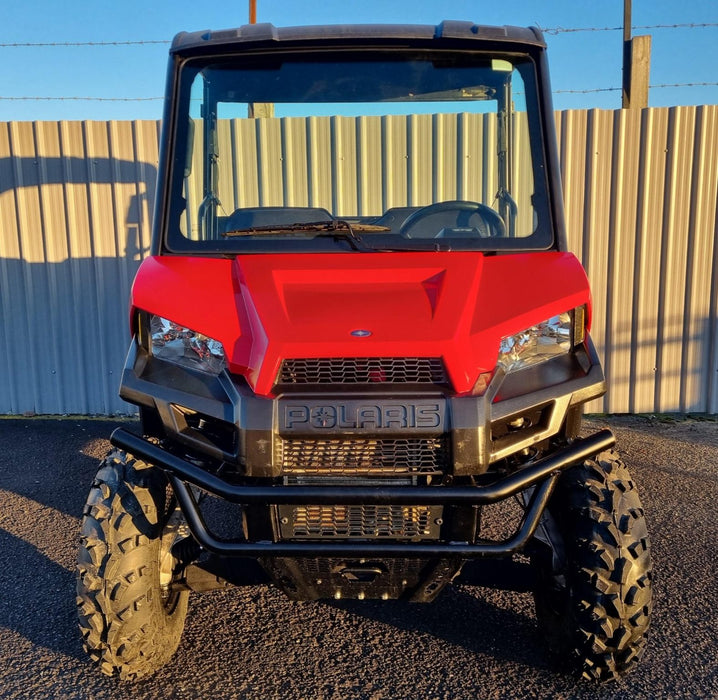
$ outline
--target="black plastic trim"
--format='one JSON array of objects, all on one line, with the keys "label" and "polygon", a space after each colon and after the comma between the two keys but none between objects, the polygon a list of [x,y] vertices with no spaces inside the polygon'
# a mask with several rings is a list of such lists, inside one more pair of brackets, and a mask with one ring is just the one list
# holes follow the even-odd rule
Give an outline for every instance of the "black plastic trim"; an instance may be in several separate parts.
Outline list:
[{"label": "black plastic trim", "polygon": [[269,23],[262,23],[221,30],[205,30],[188,33],[183,32],[175,36],[170,50],[171,54],[190,55],[214,51],[245,50],[252,48],[269,47],[281,50],[288,46],[315,45],[325,46],[346,45],[357,46],[383,44],[413,44],[453,45],[459,42],[476,46],[488,42],[503,43],[519,47],[546,47],[545,41],[540,31],[534,28],[479,25],[466,21],[446,20],[437,25],[387,24],[345,24],[290,27],[277,27]]},{"label": "black plastic trim", "polygon": [[[336,386],[323,392],[291,392],[272,399],[255,395],[244,381],[225,372],[216,377],[190,370],[147,356],[146,352],[133,341],[123,371],[120,395],[123,399],[154,411],[160,419],[167,437],[183,445],[194,455],[236,465],[246,477],[277,477],[282,476],[282,465],[276,462],[274,444],[280,433],[279,408],[286,402],[322,405],[334,402],[338,408],[368,403],[411,406],[428,401],[448,404],[442,423],[451,442],[452,472],[456,477],[484,474],[492,463],[558,434],[568,411],[605,393],[605,379],[594,347],[588,337],[584,346],[576,351],[576,357],[567,356],[509,375],[498,369],[484,396],[444,396],[438,387],[434,394],[426,387],[399,392],[354,394]],[[213,444],[195,431],[185,431],[177,421],[177,407],[187,408],[235,427],[238,436],[224,445]],[[546,405],[546,425],[525,433],[518,433],[494,444],[491,439],[491,424]],[[436,430],[394,427],[390,430],[310,430],[306,433],[315,439],[384,437],[407,438],[435,435]],[[506,386],[510,398],[496,400]],[[514,395],[523,386],[527,393]]]}]

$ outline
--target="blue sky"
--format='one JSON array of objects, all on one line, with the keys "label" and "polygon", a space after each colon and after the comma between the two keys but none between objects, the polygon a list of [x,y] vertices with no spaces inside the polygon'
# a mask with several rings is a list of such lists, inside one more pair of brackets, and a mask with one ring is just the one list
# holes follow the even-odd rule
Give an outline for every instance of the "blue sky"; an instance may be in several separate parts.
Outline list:
[{"label": "blue sky", "polygon": [[[22,3],[5,0],[0,28],[0,44],[58,42],[169,40],[179,31],[233,27],[248,21],[248,1],[219,2],[128,0],[120,2],[65,0],[27,0]],[[257,0],[258,21],[284,25],[336,23],[437,23],[443,19],[467,19],[484,24],[538,25],[545,28],[620,27],[623,19],[623,0],[558,0],[554,1],[514,0],[510,3],[464,0]],[[152,44],[137,46],[30,47],[0,46],[0,98],[31,97],[160,98],[163,93],[168,44]],[[620,108],[620,91],[571,94],[561,91],[621,87],[621,30],[547,34],[556,108]],[[636,29],[633,34],[652,33],[651,84],[718,82],[718,32],[716,28]],[[0,99],[0,121],[73,119],[159,119],[162,101],[33,101]],[[633,25],[718,23],[718,0],[633,0]],[[650,91],[650,106],[718,103],[718,85],[705,87],[655,88]]]}]

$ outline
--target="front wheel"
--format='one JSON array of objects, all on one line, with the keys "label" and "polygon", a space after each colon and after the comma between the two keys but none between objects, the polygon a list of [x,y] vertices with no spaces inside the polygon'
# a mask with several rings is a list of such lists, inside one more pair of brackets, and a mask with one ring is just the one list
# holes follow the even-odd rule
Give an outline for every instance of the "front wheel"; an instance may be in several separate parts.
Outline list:
[{"label": "front wheel", "polygon": [[536,571],[535,603],[538,621],[553,652],[562,660],[577,668],[585,678],[601,681],[615,679],[629,671],[641,656],[650,621],[652,596],[650,545],[643,510],[634,484],[627,469],[615,451],[607,451],[568,470],[559,480],[535,537],[532,561]]},{"label": "front wheel", "polygon": [[174,653],[179,643],[187,611],[188,591],[171,591],[173,561],[170,548],[175,536],[177,514],[167,498],[167,481],[160,471],[116,449],[102,463],[90,491],[83,517],[77,569],[77,597],[79,624],[85,650],[103,673],[131,681],[160,669]]}]

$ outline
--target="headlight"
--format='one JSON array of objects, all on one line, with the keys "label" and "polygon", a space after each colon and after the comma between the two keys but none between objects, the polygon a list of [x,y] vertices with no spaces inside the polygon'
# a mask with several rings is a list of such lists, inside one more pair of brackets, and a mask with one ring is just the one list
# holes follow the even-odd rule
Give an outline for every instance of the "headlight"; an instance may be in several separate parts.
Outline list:
[{"label": "headlight", "polygon": [[220,342],[156,315],[150,315],[150,342],[152,354],[156,357],[175,364],[217,376],[226,366],[226,360],[224,351]]},{"label": "headlight", "polygon": [[543,322],[514,335],[505,337],[501,340],[498,362],[507,373],[538,364],[569,352],[575,346],[583,342],[585,330],[585,307],[581,307],[552,317]]}]

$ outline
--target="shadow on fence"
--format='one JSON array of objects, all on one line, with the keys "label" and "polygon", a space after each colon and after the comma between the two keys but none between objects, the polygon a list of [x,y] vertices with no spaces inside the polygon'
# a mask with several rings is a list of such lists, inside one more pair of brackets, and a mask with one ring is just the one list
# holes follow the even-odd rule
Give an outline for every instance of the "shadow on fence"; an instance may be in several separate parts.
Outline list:
[{"label": "shadow on fence", "polygon": [[[154,164],[109,158],[28,158],[12,157],[0,159],[0,209],[4,226],[0,255],[0,321],[4,359],[0,366],[0,414],[45,413],[113,414],[134,412],[134,408],[121,401],[117,395],[120,372],[128,346],[127,306],[132,280],[149,246],[150,215],[158,173]],[[58,210],[58,196],[64,205]],[[54,187],[62,187],[61,196]]]}]

